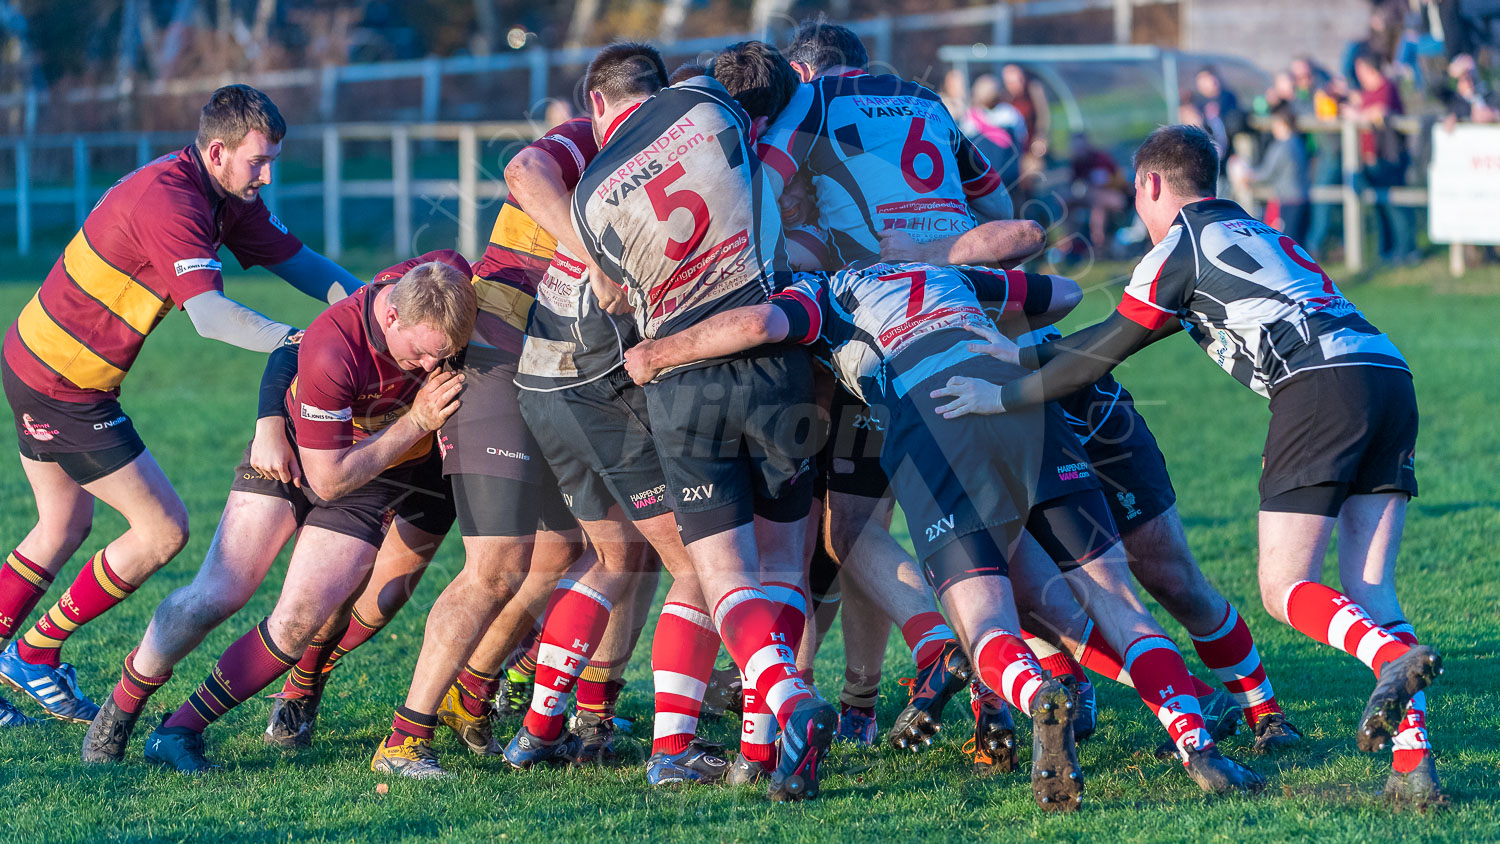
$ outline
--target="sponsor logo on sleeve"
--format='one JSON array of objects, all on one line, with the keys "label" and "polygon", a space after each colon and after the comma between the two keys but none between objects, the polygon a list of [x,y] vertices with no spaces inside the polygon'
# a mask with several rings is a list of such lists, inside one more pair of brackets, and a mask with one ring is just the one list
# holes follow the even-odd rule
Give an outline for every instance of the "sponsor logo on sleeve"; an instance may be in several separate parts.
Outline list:
[{"label": "sponsor logo on sleeve", "polygon": [[273,214],[269,215],[269,223],[283,234],[288,234],[288,228],[280,221],[278,217]]},{"label": "sponsor logo on sleeve", "polygon": [[222,271],[222,264],[219,260],[210,258],[195,258],[176,261],[174,267],[176,276],[182,276],[188,273],[205,270],[214,271]]},{"label": "sponsor logo on sleeve", "polygon": [[301,408],[301,417],[310,421],[321,422],[352,422],[352,408],[345,408],[333,411],[326,410],[302,403]]}]

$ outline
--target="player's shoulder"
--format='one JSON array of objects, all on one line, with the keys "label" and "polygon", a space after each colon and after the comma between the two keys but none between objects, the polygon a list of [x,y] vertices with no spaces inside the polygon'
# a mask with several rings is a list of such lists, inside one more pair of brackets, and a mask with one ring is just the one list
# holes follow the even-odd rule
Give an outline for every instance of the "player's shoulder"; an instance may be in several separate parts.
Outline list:
[{"label": "player's shoulder", "polygon": [[127,218],[137,232],[147,233],[156,229],[181,226],[186,221],[206,227],[213,217],[213,207],[200,181],[200,177],[187,158],[189,153],[184,150],[165,155],[125,177],[104,196],[90,215],[112,216],[121,215]]},{"label": "player's shoulder", "polygon": [[328,307],[309,324],[301,342],[300,358],[304,361],[313,360],[325,363],[331,360],[347,357],[354,348],[364,342],[366,311],[380,283],[378,277],[375,283],[368,285]]},{"label": "player's shoulder", "polygon": [[1164,275],[1168,270],[1183,266],[1191,269],[1193,262],[1192,256],[1184,254],[1192,239],[1185,237],[1186,225],[1180,218],[1168,230],[1164,237],[1141,259],[1132,272],[1131,285],[1143,284],[1150,285]]}]

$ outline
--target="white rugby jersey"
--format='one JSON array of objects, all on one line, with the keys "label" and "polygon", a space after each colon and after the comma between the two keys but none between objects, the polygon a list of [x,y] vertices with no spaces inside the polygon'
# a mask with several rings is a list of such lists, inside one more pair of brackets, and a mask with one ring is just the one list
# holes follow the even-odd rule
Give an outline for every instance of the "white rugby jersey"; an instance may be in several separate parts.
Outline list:
[{"label": "white rugby jersey", "polygon": [[760,161],[748,147],[749,117],[716,80],[699,76],[662,90],[620,117],[607,133],[602,148],[581,178],[573,200],[574,223],[587,249],[602,268],[627,284],[642,337],[663,337],[726,309],[766,302],[770,294],[789,280],[780,214]]},{"label": "white rugby jersey", "polygon": [[[787,339],[807,345],[824,339],[830,347],[834,369],[842,385],[867,403],[882,395],[902,396],[921,381],[967,359],[984,355],[968,351],[967,344],[978,340],[964,325],[994,326],[985,308],[1019,312],[1024,306],[1027,288],[1037,277],[1021,272],[975,267],[880,263],[831,273],[798,273],[790,287],[774,296],[772,301],[787,314],[796,335]],[[1025,372],[1016,366],[1017,377]]]},{"label": "white rugby jersey", "polygon": [[756,151],[768,166],[776,194],[800,172],[807,171],[816,193],[820,226],[831,234],[836,266],[878,258],[880,229],[903,229],[922,242],[965,232],[975,225],[969,203],[1005,191],[1001,178],[982,153],[961,133],[936,92],[896,76],[859,73],[841,76],[823,76],[799,87],[787,107],[768,128]]},{"label": "white rugby jersey", "polygon": [[1186,205],[1162,241],[1153,248],[1135,269],[1117,310],[1125,317],[1153,331],[1173,319],[1181,319],[1194,339],[1220,367],[1257,393],[1267,397],[1274,386],[1303,371],[1348,365],[1372,365],[1409,370],[1407,363],[1390,339],[1370,324],[1299,244],[1225,199],[1208,199]]},{"label": "white rugby jersey", "polygon": [[559,244],[536,290],[535,303],[528,320],[525,342],[519,361],[515,384],[522,389],[546,391],[568,388],[599,379],[623,366],[625,350],[639,340],[634,323],[626,317],[615,317],[602,309],[588,281],[588,265]]}]

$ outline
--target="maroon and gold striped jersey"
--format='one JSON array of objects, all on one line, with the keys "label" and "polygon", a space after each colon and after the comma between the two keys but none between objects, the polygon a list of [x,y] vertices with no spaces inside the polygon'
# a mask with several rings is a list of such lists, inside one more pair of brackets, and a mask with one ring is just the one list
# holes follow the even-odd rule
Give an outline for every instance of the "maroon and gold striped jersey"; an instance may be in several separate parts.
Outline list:
[{"label": "maroon and gold striped jersey", "polygon": [[192,145],[155,160],[120,180],[101,199],[4,338],[4,359],[27,385],[55,399],[76,402],[98,402],[118,395],[120,386],[147,337],[171,309],[204,292],[223,290],[219,246],[227,246],[243,267],[279,263],[293,257],[303,246],[258,198],[249,202],[219,196],[197,149]]}]

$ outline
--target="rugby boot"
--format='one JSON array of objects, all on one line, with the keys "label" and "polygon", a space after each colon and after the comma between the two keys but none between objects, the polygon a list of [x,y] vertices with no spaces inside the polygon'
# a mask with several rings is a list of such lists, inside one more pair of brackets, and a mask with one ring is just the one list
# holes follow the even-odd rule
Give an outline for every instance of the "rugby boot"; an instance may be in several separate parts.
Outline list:
[{"label": "rugby boot", "polygon": [[581,746],[579,737],[565,730],[555,742],[545,742],[539,739],[523,725],[502,754],[511,766],[519,770],[524,770],[540,764],[571,764],[578,762]]},{"label": "rugby boot", "polygon": [[1252,770],[1222,755],[1215,744],[1205,749],[1190,748],[1182,753],[1183,765],[1190,778],[1206,793],[1222,794],[1236,791],[1256,794],[1265,786],[1264,780]]},{"label": "rugby boot", "polygon": [[84,739],[81,755],[82,761],[89,763],[100,763],[119,762],[123,760],[128,742],[139,716],[124,712],[115,702],[112,694],[91,723]]},{"label": "rugby boot", "polygon": [[20,658],[15,639],[0,654],[0,681],[30,697],[50,716],[58,720],[88,724],[97,714],[100,708],[82,694],[77,683],[76,671],[71,664],[63,663],[56,667],[29,663]]},{"label": "rugby boot", "polygon": [[146,761],[171,768],[183,774],[196,775],[218,770],[220,766],[208,760],[204,754],[204,739],[202,734],[185,728],[164,726],[170,714],[163,716],[163,723],[146,740],[144,754]]},{"label": "rugby boot", "polygon": [[462,700],[462,686],[456,681],[445,695],[436,714],[440,722],[451,729],[464,746],[474,754],[482,756],[495,756],[503,754],[504,750],[494,735],[495,708],[493,704],[487,701],[483,704],[481,713],[477,715],[469,713]]},{"label": "rugby boot", "polygon": [[569,729],[578,737],[580,745],[576,764],[584,764],[611,765],[617,761],[617,755],[613,745],[616,728],[614,719],[586,711],[575,714]]},{"label": "rugby boot", "polygon": [[878,723],[873,708],[854,707],[841,703],[840,708],[839,724],[835,740],[854,744],[858,746],[872,746],[878,734]]},{"label": "rugby boot", "polygon": [[[1226,692],[1219,689],[1210,694],[1197,698],[1208,733],[1214,742],[1220,742],[1237,733],[1243,714],[1236,700]],[[1170,759],[1178,756],[1178,750],[1174,742],[1168,739],[1156,748],[1155,754],[1158,759]]]},{"label": "rugby boot", "polygon": [[1074,713],[1074,734],[1075,742],[1082,742],[1092,736],[1097,728],[1097,697],[1094,685],[1088,679],[1076,681],[1075,689],[1077,697]]},{"label": "rugby boot", "polygon": [[1056,679],[1050,679],[1037,690],[1031,705],[1033,743],[1031,769],[1031,780],[1034,799],[1042,810],[1052,812],[1073,812],[1080,807],[1084,786],[1084,778],[1078,761],[1073,726],[1073,712],[1077,706],[1075,690]]},{"label": "rugby boot", "polygon": [[838,715],[830,704],[816,697],[809,697],[797,703],[781,733],[779,762],[771,777],[769,796],[772,802],[784,802],[817,799],[819,792],[820,763],[826,755],[838,725]]},{"label": "rugby boot", "polygon": [[941,728],[942,712],[948,702],[973,676],[973,669],[961,646],[955,641],[949,641],[936,658],[914,678],[903,678],[901,683],[911,689],[908,706],[896,717],[888,736],[889,743],[898,750],[910,750],[914,752],[931,745],[932,739]]},{"label": "rugby boot", "polygon": [[1408,772],[1399,772],[1393,769],[1384,785],[1383,796],[1395,804],[1421,809],[1446,805],[1448,801],[1446,795],[1442,791],[1432,755],[1428,753],[1423,756],[1422,760],[1416,768]]},{"label": "rugby boot", "polygon": [[713,783],[724,779],[729,771],[729,765],[723,757],[723,747],[694,739],[683,751],[673,754],[662,752],[655,753],[647,761],[647,781],[654,786],[676,785],[695,783]]},{"label": "rugby boot", "polygon": [[282,691],[270,696],[273,701],[263,739],[267,743],[285,750],[299,750],[311,747],[324,684],[320,681],[311,693]]},{"label": "rugby boot", "polygon": [[734,666],[726,668],[717,668],[712,672],[702,701],[700,718],[711,719],[721,718],[726,712],[743,713],[743,681],[739,672]]},{"label": "rugby boot", "polygon": [[0,698],[0,728],[32,726],[36,724],[36,720],[26,715],[4,698]]},{"label": "rugby boot", "polygon": [[1268,713],[1259,718],[1253,728],[1255,736],[1253,750],[1257,753],[1270,753],[1300,743],[1303,737],[1299,730],[1282,713]]},{"label": "rugby boot", "polygon": [[724,779],[727,784],[734,787],[756,784],[769,777],[770,773],[761,763],[749,759],[744,754],[740,752],[729,766]]},{"label": "rugby boot", "polygon": [[[1015,726],[1009,706],[996,694],[980,687],[978,683],[971,683],[971,709],[975,717],[974,736],[963,746],[963,753],[973,758],[975,772],[986,776],[1000,773],[1009,773],[1018,769],[1016,750]],[[1075,733],[1077,721],[1075,717]]]},{"label": "rugby boot", "polygon": [[1357,745],[1361,751],[1374,752],[1384,749],[1398,731],[1405,714],[1406,705],[1412,695],[1424,689],[1443,671],[1441,657],[1432,647],[1418,644],[1398,658],[1387,663],[1382,667],[1377,684],[1362,715],[1357,732]]},{"label": "rugby boot", "polygon": [[371,770],[378,773],[386,773],[414,779],[435,779],[452,777],[451,773],[441,766],[429,740],[407,736],[399,746],[380,745],[372,759]]},{"label": "rugby boot", "polygon": [[518,671],[513,668],[508,668],[502,677],[494,702],[496,717],[503,718],[524,715],[530,705],[534,684],[534,676]]}]

